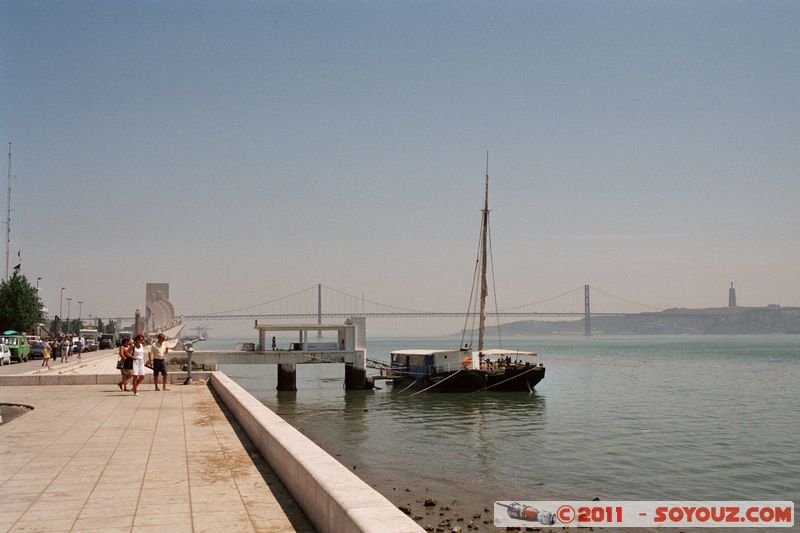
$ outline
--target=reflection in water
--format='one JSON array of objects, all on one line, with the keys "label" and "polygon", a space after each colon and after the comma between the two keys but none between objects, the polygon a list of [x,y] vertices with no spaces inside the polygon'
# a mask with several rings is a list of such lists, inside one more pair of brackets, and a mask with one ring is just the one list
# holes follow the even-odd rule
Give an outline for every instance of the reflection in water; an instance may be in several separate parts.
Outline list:
[{"label": "reflection in water", "polygon": [[369,410],[368,406],[368,402],[374,394],[374,391],[364,390],[350,391],[344,394],[344,422],[352,432],[363,433],[369,431],[367,415]]},{"label": "reflection in water", "polygon": [[[391,386],[375,391],[344,391],[336,365],[314,365],[314,373],[298,374],[298,392],[275,394],[264,402],[350,468],[357,467],[358,475],[387,495],[396,487],[429,489],[439,494],[450,494],[456,485],[461,498],[477,500],[487,494],[500,494],[515,479],[524,484],[529,477],[520,471],[519,458],[536,456],[546,425],[546,400],[544,394],[482,392],[476,393],[422,394],[394,391]],[[480,479],[480,483],[463,486],[465,477],[471,480]]]},{"label": "reflection in water", "polygon": [[472,490],[499,490],[498,483],[504,483],[505,477],[519,470],[515,463],[518,456],[533,454],[539,440],[537,434],[543,430],[546,403],[544,395],[523,393],[431,394],[389,393],[376,397],[377,411],[381,416],[374,429],[385,434],[382,444],[384,450],[392,450],[381,457],[382,473],[392,479],[400,480],[409,478],[422,481],[426,485],[461,483],[464,477],[481,480],[480,487],[472,486]]}]

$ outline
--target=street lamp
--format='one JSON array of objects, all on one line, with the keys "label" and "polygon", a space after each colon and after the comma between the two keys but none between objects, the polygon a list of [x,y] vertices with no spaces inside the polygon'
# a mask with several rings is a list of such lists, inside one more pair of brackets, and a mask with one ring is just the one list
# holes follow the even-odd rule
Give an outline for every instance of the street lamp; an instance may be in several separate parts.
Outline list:
[{"label": "street lamp", "polygon": [[81,300],[82,301],[78,301],[79,307],[79,329],[82,328],[82,324],[81,320],[82,314],[82,304],[85,302]]},{"label": "street lamp", "polygon": [[36,284],[36,288],[38,294],[39,288],[39,281],[43,279],[42,277],[37,277]]},{"label": "street lamp", "polygon": [[61,290],[60,304],[59,313],[59,319],[63,319],[63,295],[65,288],[66,287],[62,287]]},{"label": "street lamp", "polygon": [[67,297],[66,299],[68,303],[68,312],[67,329],[67,333],[69,333],[70,327],[71,306],[72,297]]}]

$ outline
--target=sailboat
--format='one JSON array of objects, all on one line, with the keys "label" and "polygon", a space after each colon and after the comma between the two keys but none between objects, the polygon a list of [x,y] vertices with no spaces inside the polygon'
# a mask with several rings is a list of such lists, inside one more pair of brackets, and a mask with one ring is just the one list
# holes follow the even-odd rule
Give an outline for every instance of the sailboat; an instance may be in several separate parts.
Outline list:
[{"label": "sailboat", "polygon": [[[531,363],[528,357],[535,357],[537,353],[499,348],[485,349],[486,320],[486,299],[488,295],[487,270],[487,260],[489,245],[489,211],[488,202],[489,180],[487,153],[484,199],[484,207],[482,211],[481,234],[475,273],[480,273],[477,301],[479,305],[478,348],[473,351],[469,342],[463,343],[467,328],[466,323],[461,341],[462,347],[452,350],[399,350],[391,352],[390,367],[386,370],[395,387],[414,388],[421,391],[442,392],[472,392],[480,390],[495,391],[521,391],[532,392],[534,387],[545,377],[545,365]],[[473,281],[473,296],[476,285]]]}]

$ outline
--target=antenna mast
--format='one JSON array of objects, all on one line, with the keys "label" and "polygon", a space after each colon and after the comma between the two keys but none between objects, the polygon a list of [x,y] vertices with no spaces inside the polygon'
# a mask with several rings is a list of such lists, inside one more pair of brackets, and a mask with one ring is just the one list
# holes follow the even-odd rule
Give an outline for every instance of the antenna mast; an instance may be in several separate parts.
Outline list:
[{"label": "antenna mast", "polygon": [[7,217],[6,224],[7,232],[6,251],[5,274],[5,280],[9,280],[9,259],[11,235],[11,141],[8,144],[8,165],[7,188]]}]

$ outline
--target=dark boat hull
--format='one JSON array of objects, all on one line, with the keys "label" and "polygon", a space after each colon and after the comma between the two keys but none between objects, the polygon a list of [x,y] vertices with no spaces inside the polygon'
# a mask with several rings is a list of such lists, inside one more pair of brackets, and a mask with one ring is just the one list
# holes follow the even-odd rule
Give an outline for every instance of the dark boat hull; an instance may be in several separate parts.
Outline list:
[{"label": "dark boat hull", "polygon": [[393,378],[393,388],[400,390],[406,390],[404,389],[432,392],[472,392],[485,389],[486,377],[484,372],[473,370],[463,370],[459,372],[444,372],[417,378],[411,377]]},{"label": "dark boat hull", "polygon": [[392,385],[396,389],[404,389],[425,390],[429,392],[473,392],[482,390],[506,392],[529,392],[545,377],[545,367],[527,367],[521,366],[517,368],[508,368],[503,374],[491,374],[481,370],[463,370],[459,372],[443,372],[416,379],[410,377],[404,378],[395,378]]},{"label": "dark boat hull", "polygon": [[486,379],[485,373],[477,370],[462,370],[458,372],[439,373],[428,376],[422,380],[424,387],[431,387],[429,390],[433,392],[472,392],[481,390],[485,387]]},{"label": "dark boat hull", "polygon": [[505,372],[496,374],[492,373],[488,374],[486,388],[489,391],[499,391],[510,392],[519,391],[530,392],[545,376],[545,367],[533,366],[519,366],[506,368]]}]

